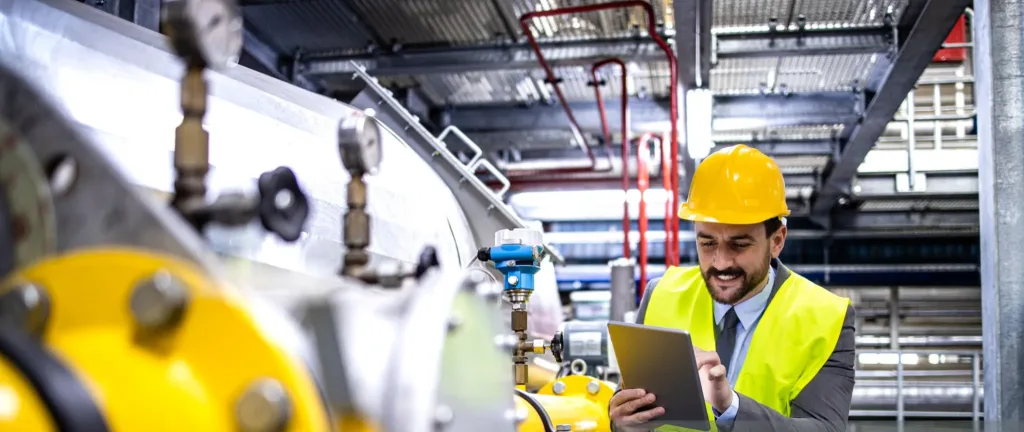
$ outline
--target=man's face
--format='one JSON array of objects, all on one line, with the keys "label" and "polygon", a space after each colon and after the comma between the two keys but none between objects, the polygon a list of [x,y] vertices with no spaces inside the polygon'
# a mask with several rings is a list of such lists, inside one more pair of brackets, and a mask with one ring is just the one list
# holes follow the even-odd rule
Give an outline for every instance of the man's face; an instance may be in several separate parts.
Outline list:
[{"label": "man's face", "polygon": [[698,257],[702,275],[713,299],[721,303],[732,305],[748,298],[752,293],[767,277],[771,258],[778,256],[782,249],[786,234],[786,226],[782,227],[770,236],[766,235],[765,226],[761,223],[749,225],[732,225],[697,222],[694,226],[696,232]]}]

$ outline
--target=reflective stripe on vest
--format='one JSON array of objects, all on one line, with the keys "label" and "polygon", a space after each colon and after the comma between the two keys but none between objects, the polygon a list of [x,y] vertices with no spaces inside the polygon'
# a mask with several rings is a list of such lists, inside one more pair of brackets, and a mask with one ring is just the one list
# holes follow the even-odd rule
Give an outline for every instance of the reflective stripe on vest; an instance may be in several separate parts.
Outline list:
[{"label": "reflective stripe on vest", "polygon": [[[822,368],[836,347],[850,302],[847,298],[840,297],[792,272],[778,289],[762,316],[751,338],[747,355],[734,388],[738,392],[785,415],[790,416],[790,403]],[[651,293],[643,324],[685,330],[691,334],[694,345],[706,351],[716,351],[713,302],[698,267],[669,268]],[[714,417],[708,404],[709,419],[714,430]],[[682,430],[678,428],[662,427],[657,430]]]}]

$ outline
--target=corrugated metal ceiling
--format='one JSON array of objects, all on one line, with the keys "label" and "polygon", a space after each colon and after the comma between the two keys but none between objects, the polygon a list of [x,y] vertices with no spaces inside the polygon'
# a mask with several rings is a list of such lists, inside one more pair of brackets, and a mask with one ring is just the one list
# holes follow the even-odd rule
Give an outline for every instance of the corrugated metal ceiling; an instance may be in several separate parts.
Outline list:
[{"label": "corrugated metal ceiling", "polygon": [[[302,47],[310,55],[366,49],[368,39],[376,36],[386,42],[394,40],[402,44],[463,45],[491,42],[497,37],[507,36],[509,28],[520,38],[519,16],[530,11],[600,3],[606,0],[349,0],[348,4],[376,35],[359,32],[333,0],[309,0],[246,7],[246,18],[256,29],[271,36],[274,44],[287,51]],[[756,93],[763,88],[796,91],[842,90],[865,78],[874,64],[872,55],[839,55],[789,58],[730,59],[720,61],[712,71],[712,89],[720,93]],[[809,27],[857,27],[881,25],[885,11],[892,10],[897,16],[905,8],[907,0],[716,0],[714,31],[764,30],[770,18],[778,18],[780,26],[795,26],[796,16],[805,16]],[[467,104],[498,102],[520,102],[537,98],[540,92],[536,79],[544,77],[540,70],[526,71],[471,72],[420,77],[409,83],[421,85],[434,103]],[[642,8],[623,10],[595,12],[532,20],[533,31],[542,39],[569,39],[631,35],[635,26],[643,23]],[[632,65],[629,74],[631,95],[643,91],[656,97],[666,96],[669,86],[667,62]],[[564,93],[572,100],[593,100],[587,67],[571,67],[557,70]],[[543,55],[553,60],[565,55],[627,56],[636,48],[625,46],[619,52],[590,48],[588,53],[580,53],[580,48],[549,49]],[[672,28],[671,0],[653,0],[657,20],[667,28]],[[615,68],[610,66],[603,73],[611,82],[604,90],[609,97],[616,97],[620,91]]]}]

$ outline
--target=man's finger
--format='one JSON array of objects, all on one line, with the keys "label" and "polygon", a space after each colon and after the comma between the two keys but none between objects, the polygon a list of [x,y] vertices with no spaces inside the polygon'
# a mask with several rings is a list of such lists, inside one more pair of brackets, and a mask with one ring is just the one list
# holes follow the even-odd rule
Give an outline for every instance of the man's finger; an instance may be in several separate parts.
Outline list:
[{"label": "man's finger", "polygon": [[624,421],[627,424],[641,424],[652,420],[666,413],[663,407],[655,407],[650,409],[639,412],[625,418]]},{"label": "man's finger", "polygon": [[703,352],[695,355],[695,359],[697,364],[697,368],[700,369],[704,368],[706,366],[716,366],[721,364],[720,358],[717,353],[709,352]]},{"label": "man's finger", "polygon": [[609,410],[610,417],[614,419],[627,417],[639,409],[654,402],[654,394],[646,394],[639,398],[634,398],[624,402],[619,403],[619,405]]},{"label": "man's finger", "polygon": [[624,389],[614,395],[609,402],[609,407],[614,408],[628,402],[642,397],[646,395],[646,391],[643,389]]},{"label": "man's finger", "polygon": [[709,378],[716,381],[725,378],[727,373],[726,369],[723,365],[719,364],[720,365],[713,366],[709,371]]},{"label": "man's finger", "polygon": [[654,394],[647,394],[641,398],[635,399],[623,405],[623,409],[625,410],[624,414],[627,415],[634,413],[648,405],[653,404],[656,398]]}]

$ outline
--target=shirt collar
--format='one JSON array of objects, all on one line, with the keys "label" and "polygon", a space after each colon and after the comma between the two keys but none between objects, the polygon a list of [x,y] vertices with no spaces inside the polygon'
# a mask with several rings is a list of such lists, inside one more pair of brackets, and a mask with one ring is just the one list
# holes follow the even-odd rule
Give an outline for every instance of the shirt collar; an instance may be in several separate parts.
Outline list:
[{"label": "shirt collar", "polygon": [[714,311],[716,324],[720,325],[725,315],[731,308],[735,308],[737,316],[744,329],[749,329],[752,324],[758,319],[766,307],[772,291],[774,287],[776,272],[772,266],[769,266],[769,271],[765,288],[760,292],[754,296],[734,306],[732,306],[714,301]]}]

